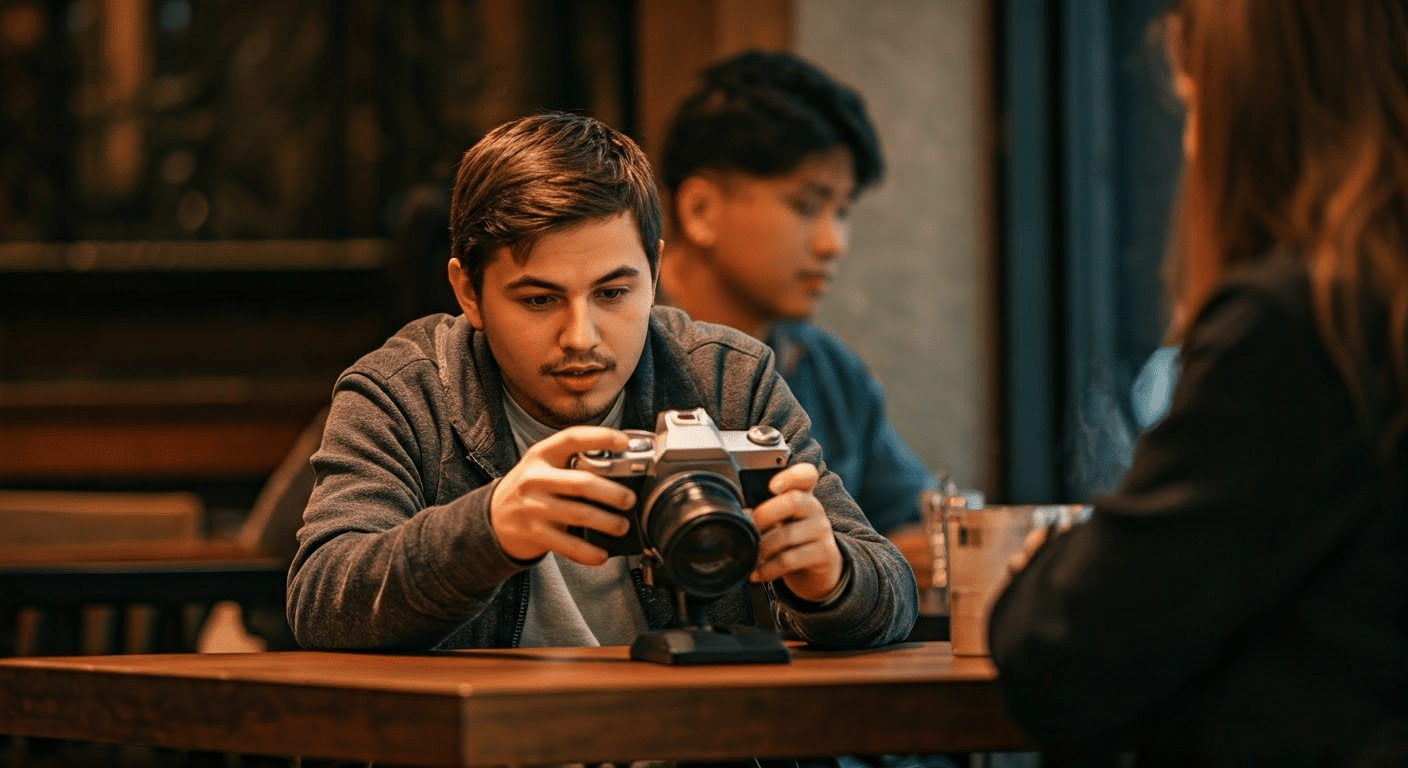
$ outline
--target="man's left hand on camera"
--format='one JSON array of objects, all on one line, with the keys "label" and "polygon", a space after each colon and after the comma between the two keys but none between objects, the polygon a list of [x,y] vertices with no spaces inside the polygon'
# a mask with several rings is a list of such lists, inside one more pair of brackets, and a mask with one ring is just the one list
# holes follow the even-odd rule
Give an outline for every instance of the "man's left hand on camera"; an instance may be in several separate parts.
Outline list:
[{"label": "man's left hand on camera", "polygon": [[763,582],[781,578],[795,595],[805,600],[820,602],[834,593],[843,575],[844,563],[829,520],[820,502],[812,493],[819,477],[818,469],[809,463],[799,462],[780,472],[771,479],[769,486],[774,495],[756,506],[752,513],[754,523],[761,533],[759,564],[752,574],[752,581]]}]

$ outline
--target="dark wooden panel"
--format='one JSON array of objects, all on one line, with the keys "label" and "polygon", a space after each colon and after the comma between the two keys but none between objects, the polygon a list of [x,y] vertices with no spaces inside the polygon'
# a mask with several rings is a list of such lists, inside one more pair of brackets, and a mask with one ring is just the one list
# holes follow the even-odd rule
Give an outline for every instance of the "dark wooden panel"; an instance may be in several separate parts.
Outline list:
[{"label": "dark wooden panel", "polygon": [[715,60],[748,48],[791,50],[794,43],[794,0],[642,0],[637,6],[637,78],[640,142],[652,161],[658,164],[664,131],[669,118],[678,104],[692,88],[698,72]]},{"label": "dark wooden panel", "polygon": [[0,546],[37,547],[60,544],[76,545],[109,542],[195,540],[204,530],[204,505],[198,496],[187,493],[117,493],[18,491],[0,490]]},{"label": "dark wooden panel", "polygon": [[79,605],[103,603],[123,604],[142,603],[176,605],[184,603],[229,600],[267,605],[282,605],[287,568],[281,560],[216,543],[207,555],[199,545],[188,544],[164,547],[180,557],[164,555],[157,547],[148,546],[147,550],[161,559],[144,560],[127,557],[117,547],[107,547],[112,559],[104,559],[103,548],[59,550],[56,555],[73,558],[74,562],[40,558],[51,553],[22,552],[12,561],[0,566],[1,604]]},{"label": "dark wooden panel", "polygon": [[183,477],[220,478],[262,477],[272,471],[290,448],[312,414],[312,410],[302,419],[191,422],[187,423],[0,423],[0,482],[32,483],[44,479],[91,480],[104,477],[116,479]]},{"label": "dark wooden panel", "polygon": [[[941,687],[918,682],[905,684],[786,687],[721,687],[704,691],[695,686],[641,690],[596,691],[548,696],[506,696],[491,700],[468,697],[464,716],[470,729],[464,747],[465,765],[485,765],[511,762],[550,763],[582,761],[624,762],[641,755],[692,760],[724,760],[745,757],[792,757],[814,755],[1006,750],[1022,742],[1002,716],[997,691],[990,683],[952,682]],[[540,717],[553,723],[551,736],[522,725]],[[649,721],[641,721],[641,711],[650,712]]]}]

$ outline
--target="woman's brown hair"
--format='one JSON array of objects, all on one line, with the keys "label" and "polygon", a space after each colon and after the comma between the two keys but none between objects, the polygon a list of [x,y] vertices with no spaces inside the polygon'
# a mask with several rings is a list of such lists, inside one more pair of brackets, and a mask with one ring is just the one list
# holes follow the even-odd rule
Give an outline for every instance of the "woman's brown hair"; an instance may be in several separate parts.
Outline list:
[{"label": "woman's brown hair", "polygon": [[[1170,252],[1170,295],[1177,310],[1172,335],[1178,341],[1221,277],[1240,264],[1284,256],[1306,260],[1319,333],[1357,402],[1367,415],[1369,391],[1365,365],[1379,356],[1367,347],[1374,337],[1386,343],[1399,393],[1408,399],[1408,363],[1404,337],[1408,321],[1408,3],[1393,0],[1181,0],[1167,18],[1165,41],[1172,67],[1193,83],[1188,103],[1194,151],[1187,161]],[[1361,306],[1367,295],[1387,308],[1386,318]],[[1387,329],[1365,328],[1366,316],[1386,319]],[[1404,405],[1395,420],[1400,427],[1408,414]]]}]

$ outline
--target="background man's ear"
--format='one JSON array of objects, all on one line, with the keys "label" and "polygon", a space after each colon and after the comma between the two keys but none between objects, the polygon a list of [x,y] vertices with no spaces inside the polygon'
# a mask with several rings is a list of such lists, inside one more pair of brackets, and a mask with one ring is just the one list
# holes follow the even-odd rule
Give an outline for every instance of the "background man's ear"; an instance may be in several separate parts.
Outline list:
[{"label": "background man's ear", "polygon": [[710,248],[715,244],[718,213],[722,202],[723,190],[715,180],[699,176],[694,176],[684,180],[676,191],[675,202],[682,236],[693,245],[702,248]]},{"label": "background man's ear", "polygon": [[664,259],[665,249],[665,239],[660,239],[657,243],[657,253],[655,254],[654,265],[651,275],[651,279],[652,297],[658,292],[660,279],[661,265]]},{"label": "background man's ear", "polygon": [[483,330],[483,322],[479,307],[478,298],[473,288],[467,272],[462,266],[458,258],[451,258],[448,263],[448,277],[459,305],[471,325],[478,330]]}]

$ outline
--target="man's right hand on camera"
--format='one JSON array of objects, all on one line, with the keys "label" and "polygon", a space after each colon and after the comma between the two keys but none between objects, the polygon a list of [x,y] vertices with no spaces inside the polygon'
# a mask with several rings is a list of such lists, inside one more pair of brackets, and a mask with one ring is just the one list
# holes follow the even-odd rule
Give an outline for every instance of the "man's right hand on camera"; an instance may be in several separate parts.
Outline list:
[{"label": "man's right hand on camera", "polygon": [[620,483],[588,472],[567,467],[571,457],[580,452],[595,450],[619,451],[626,449],[628,437],[624,432],[603,427],[576,426],[565,429],[531,446],[516,465],[498,482],[490,501],[490,521],[500,547],[508,556],[521,561],[533,561],[550,550],[585,566],[605,563],[607,552],[566,531],[570,525],[594,529],[610,536],[623,536],[629,528],[627,516],[602,509],[591,502],[626,511],[635,504],[635,492]]}]

